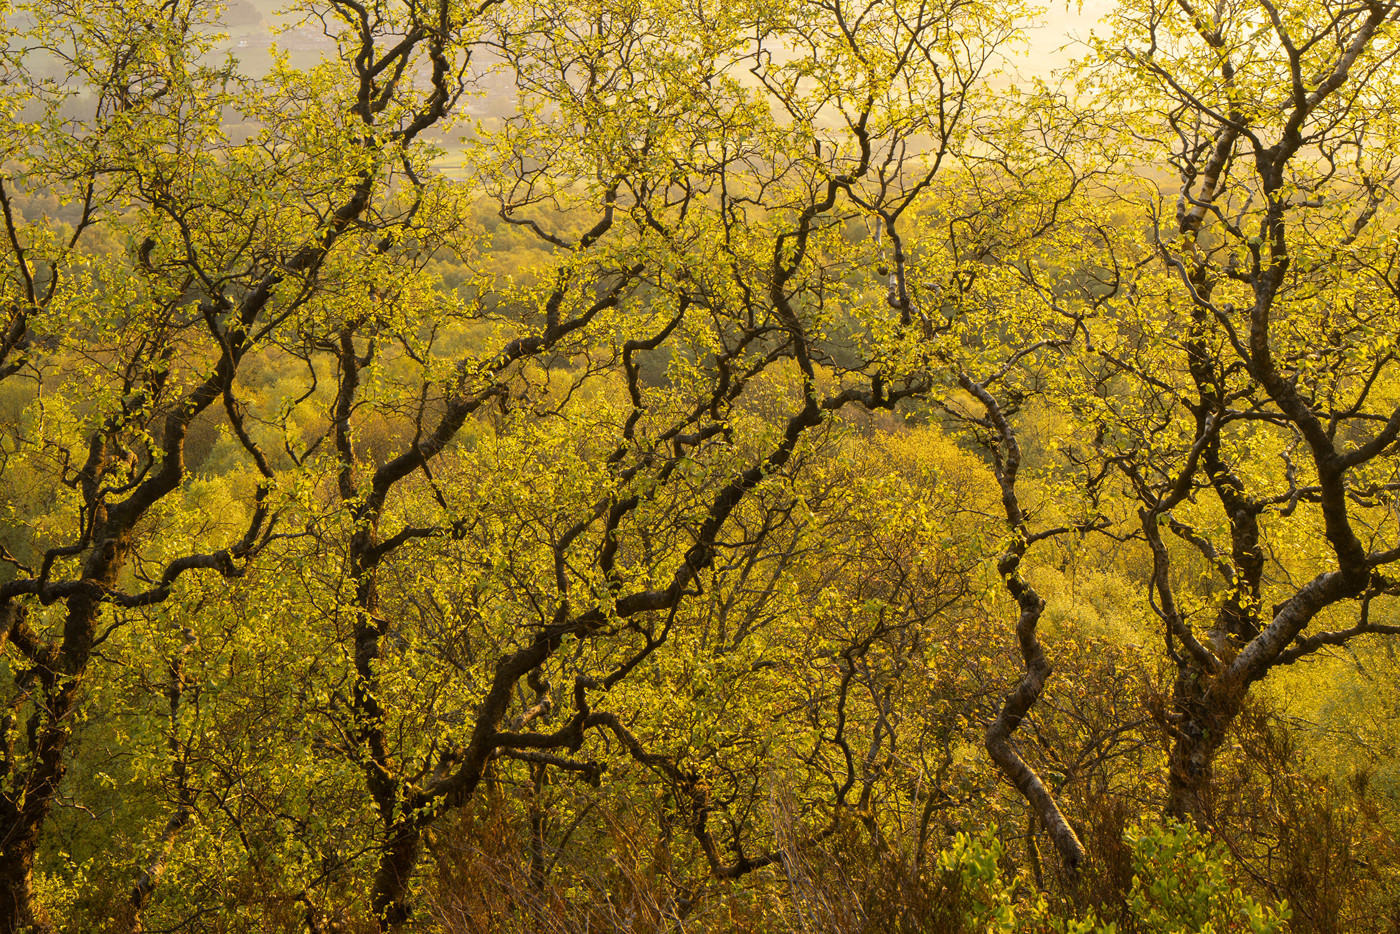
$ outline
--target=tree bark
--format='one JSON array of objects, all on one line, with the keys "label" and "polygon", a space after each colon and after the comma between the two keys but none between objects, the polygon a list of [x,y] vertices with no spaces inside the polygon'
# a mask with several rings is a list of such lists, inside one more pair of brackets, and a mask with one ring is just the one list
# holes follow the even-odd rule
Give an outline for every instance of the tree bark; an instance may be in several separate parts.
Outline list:
[{"label": "tree bark", "polygon": [[[35,902],[32,884],[32,871],[38,840],[38,823],[32,823],[26,830],[7,842],[0,852],[0,934],[48,934],[52,929]],[[16,826],[14,821],[6,820],[6,826]]]},{"label": "tree bark", "polygon": [[419,858],[421,847],[421,832],[413,827],[399,827],[383,848],[372,884],[371,905],[381,931],[386,932],[396,929],[409,919],[410,913],[408,897],[411,879]]}]

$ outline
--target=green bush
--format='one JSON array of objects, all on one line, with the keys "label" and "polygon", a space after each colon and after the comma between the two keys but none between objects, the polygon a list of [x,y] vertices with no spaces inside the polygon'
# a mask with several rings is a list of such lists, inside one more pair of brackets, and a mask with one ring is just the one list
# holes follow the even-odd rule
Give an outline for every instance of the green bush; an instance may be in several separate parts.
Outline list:
[{"label": "green bush", "polygon": [[940,868],[956,881],[955,889],[961,895],[962,929],[995,934],[1040,931],[1050,934],[1287,934],[1290,912],[1286,903],[1263,905],[1230,881],[1228,856],[1222,846],[1187,825],[1169,821],[1164,824],[1130,830],[1124,837],[1133,850],[1134,877],[1127,897],[1129,913],[1123,932],[1115,922],[1102,923],[1093,912],[1079,918],[1060,915],[1041,896],[1033,903],[1016,899],[1016,883],[1007,880],[1000,871],[1002,848],[996,839],[959,834],[939,858]]}]

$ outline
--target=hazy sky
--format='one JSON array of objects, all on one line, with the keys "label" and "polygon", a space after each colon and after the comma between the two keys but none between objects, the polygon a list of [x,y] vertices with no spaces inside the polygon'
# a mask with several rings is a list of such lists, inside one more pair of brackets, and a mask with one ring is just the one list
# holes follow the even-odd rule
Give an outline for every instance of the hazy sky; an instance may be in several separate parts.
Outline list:
[{"label": "hazy sky", "polygon": [[1067,8],[1064,0],[1053,0],[1044,18],[1045,25],[1029,31],[1030,47],[1028,53],[1014,57],[1013,64],[1024,75],[1040,75],[1048,78],[1051,71],[1067,63],[1070,58],[1082,55],[1085,49],[1076,41],[1086,39],[1097,20],[1113,7],[1113,0],[1085,0],[1081,12],[1073,2]]}]

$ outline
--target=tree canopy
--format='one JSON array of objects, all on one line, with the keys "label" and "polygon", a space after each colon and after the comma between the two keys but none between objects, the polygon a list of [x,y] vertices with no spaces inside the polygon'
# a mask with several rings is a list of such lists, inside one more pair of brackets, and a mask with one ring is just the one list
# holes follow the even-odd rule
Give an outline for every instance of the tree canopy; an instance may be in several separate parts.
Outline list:
[{"label": "tree canopy", "polygon": [[[32,0],[4,9],[0,185],[0,931],[754,931],[1333,932],[1400,923],[1400,775],[1394,768],[1400,539],[1400,279],[1395,222],[1398,4],[1123,0],[1056,86],[1008,73],[1031,9],[963,0],[676,3],[669,0],[314,0],[280,13],[195,0]],[[281,15],[285,48],[253,68],[238,52]]]}]

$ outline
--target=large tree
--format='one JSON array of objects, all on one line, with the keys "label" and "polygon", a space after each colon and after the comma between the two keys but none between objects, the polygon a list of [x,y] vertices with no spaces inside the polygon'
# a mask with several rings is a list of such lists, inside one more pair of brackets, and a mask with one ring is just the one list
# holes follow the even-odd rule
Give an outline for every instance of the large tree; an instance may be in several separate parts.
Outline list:
[{"label": "large tree", "polygon": [[[393,257],[416,208],[394,179],[413,176],[423,132],[443,118],[463,91],[463,28],[475,13],[440,5],[353,15],[339,72],[328,67],[304,75],[282,69],[255,81],[216,61],[213,49],[216,9],[196,2],[154,4],[32,4],[20,8],[6,47],[6,109],[14,121],[3,144],[3,338],[0,361],[10,412],[5,429],[7,522],[0,601],[6,654],[0,771],[0,931],[47,926],[31,889],[35,854],[64,780],[87,681],[102,674],[100,646],[130,617],[119,612],[163,603],[191,570],[238,576],[247,560],[274,538],[275,462],[254,437],[236,379],[239,369],[293,335],[325,297],[377,273],[369,257]],[[192,523],[178,518],[188,489],[191,439],[221,422],[236,440],[257,483],[240,520],[223,514]]]},{"label": "large tree", "polygon": [[[716,568],[752,559],[794,505],[782,490],[801,473],[809,437],[845,408],[888,409],[929,386],[925,372],[900,366],[909,310],[866,287],[876,255],[866,224],[897,240],[906,211],[936,189],[937,172],[966,135],[980,77],[995,47],[1012,29],[1002,10],[879,2],[855,6],[686,8],[673,5],[544,4],[496,10],[491,41],[520,88],[521,114],[472,146],[471,158],[503,224],[524,231],[543,251],[536,266],[474,288],[464,314],[502,323],[507,338],[455,362],[446,386],[430,364],[397,390],[416,410],[411,440],[376,466],[366,465],[357,438],[367,383],[380,343],[397,340],[408,358],[422,323],[364,319],[325,339],[339,385],[327,422],[338,467],[337,505],[353,524],[347,547],[355,668],[353,756],[362,765],[383,829],[371,907],[387,928],[405,920],[424,830],[471,799],[494,762],[509,758],[539,769],[595,774],[603,764],[573,756],[606,740],[668,783],[713,875],[731,879],[776,861],[777,853],[749,851],[742,821],[725,842],[714,835],[709,784],[680,763],[683,751],[654,749],[625,726],[634,713],[608,704],[622,683],[662,651],[685,604],[711,587]],[[412,591],[385,586],[405,563],[435,561],[421,543],[454,538],[471,543],[483,559],[473,578],[473,613],[458,624],[485,681],[466,688],[456,723],[423,723],[413,742],[389,743],[415,702],[408,694],[391,704],[385,682],[406,660],[394,641],[414,603]],[[476,450],[522,461],[519,476],[503,487],[449,449],[469,417],[493,407],[500,413]],[[764,419],[747,412],[756,387],[770,387],[777,372],[790,374]],[[486,521],[498,509],[516,513],[513,520]]]},{"label": "large tree", "polygon": [[1150,196],[1119,242],[1140,273],[1115,298],[1084,358],[1090,389],[1084,408],[1094,433],[1081,447],[1124,479],[1152,560],[1148,600],[1160,621],[1162,646],[1177,672],[1170,698],[1157,713],[1171,743],[1168,813],[1204,826],[1211,824],[1212,765],[1255,682],[1324,648],[1400,630],[1386,620],[1397,585],[1390,567],[1400,556],[1392,504],[1397,481],[1400,399],[1396,388],[1397,256],[1395,242],[1395,4],[1227,2],[1207,6],[1178,2],[1125,3],[1111,16],[1112,34],[1098,40],[1089,72],[1094,93],[1120,115],[1118,129],[1141,165],[1162,165],[1171,173],[1145,172]]}]

